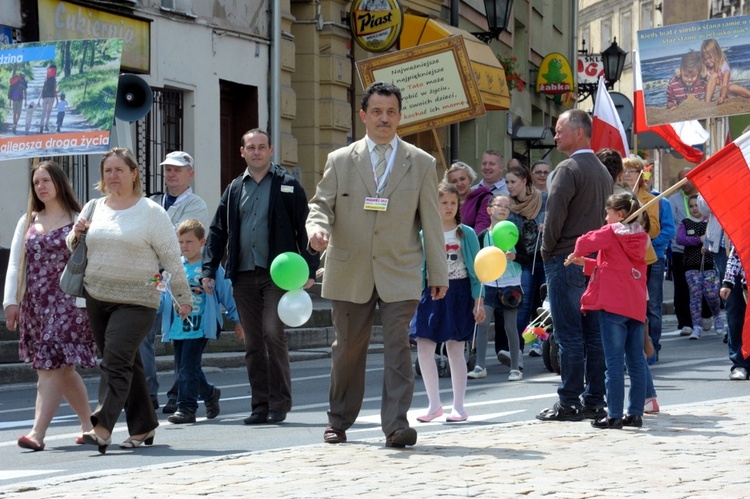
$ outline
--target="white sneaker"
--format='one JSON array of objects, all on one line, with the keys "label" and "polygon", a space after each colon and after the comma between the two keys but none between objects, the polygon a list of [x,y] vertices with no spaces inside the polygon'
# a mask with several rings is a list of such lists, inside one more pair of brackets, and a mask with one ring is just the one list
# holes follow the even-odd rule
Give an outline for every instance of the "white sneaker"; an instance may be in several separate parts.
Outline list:
[{"label": "white sneaker", "polygon": [[689,337],[689,340],[697,340],[701,338],[701,328],[700,326],[696,326],[695,328],[694,326],[692,333]]},{"label": "white sneaker", "polygon": [[702,318],[702,323],[701,321],[703,331],[708,331],[712,328],[713,322],[711,318]]},{"label": "white sneaker", "polygon": [[521,371],[517,370],[511,370],[508,379],[510,381],[519,381],[523,379],[523,374]]},{"label": "white sneaker", "polygon": [[487,370],[477,365],[473,370],[468,373],[467,374],[467,378],[472,379],[476,379],[483,378],[487,377]]},{"label": "white sneaker", "polygon": [[536,342],[532,344],[528,355],[531,357],[541,357],[542,353],[541,346],[539,341]]},{"label": "white sneaker", "polygon": [[748,378],[748,373],[746,369],[741,367],[735,367],[731,372],[729,376],[730,381],[731,380],[747,380]]},{"label": "white sneaker", "polygon": [[693,330],[694,329],[688,326],[684,326],[679,332],[680,336],[689,336],[692,334]]}]

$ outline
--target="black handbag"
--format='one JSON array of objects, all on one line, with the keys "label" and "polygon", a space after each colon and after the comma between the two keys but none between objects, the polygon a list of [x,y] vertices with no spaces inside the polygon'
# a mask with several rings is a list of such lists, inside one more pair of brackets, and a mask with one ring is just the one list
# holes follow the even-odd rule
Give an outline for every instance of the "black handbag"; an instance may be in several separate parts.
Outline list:
[{"label": "black handbag", "polygon": [[[84,278],[87,261],[87,248],[85,239],[86,233],[83,232],[76,247],[73,251],[60,277],[60,288],[70,296],[79,297],[84,297]],[[98,201],[94,201],[91,205],[88,216],[84,217],[91,222]]]}]

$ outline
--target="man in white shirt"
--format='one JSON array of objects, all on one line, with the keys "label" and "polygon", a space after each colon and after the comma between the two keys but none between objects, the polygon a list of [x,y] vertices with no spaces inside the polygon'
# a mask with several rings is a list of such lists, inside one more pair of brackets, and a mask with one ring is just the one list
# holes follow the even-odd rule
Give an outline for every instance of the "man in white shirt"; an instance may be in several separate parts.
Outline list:
[{"label": "man in white shirt", "polygon": [[509,195],[504,176],[505,174],[505,167],[502,154],[496,150],[488,150],[483,153],[481,167],[481,171],[483,178],[475,188],[479,186],[488,186],[494,195]]}]

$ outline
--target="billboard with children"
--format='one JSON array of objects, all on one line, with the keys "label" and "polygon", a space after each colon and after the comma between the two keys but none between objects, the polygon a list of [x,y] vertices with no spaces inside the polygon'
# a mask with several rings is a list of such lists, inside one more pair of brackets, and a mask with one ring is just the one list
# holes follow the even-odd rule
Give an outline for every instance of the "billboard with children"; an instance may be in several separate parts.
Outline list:
[{"label": "billboard with children", "polygon": [[109,149],[109,135],[113,122],[122,48],[122,39],[89,39],[31,43],[0,46],[0,152],[0,161],[20,158],[103,153]]},{"label": "billboard with children", "polygon": [[638,49],[640,57],[647,122],[649,126],[691,120],[750,113],[750,16],[737,16],[673,25],[638,31]]}]

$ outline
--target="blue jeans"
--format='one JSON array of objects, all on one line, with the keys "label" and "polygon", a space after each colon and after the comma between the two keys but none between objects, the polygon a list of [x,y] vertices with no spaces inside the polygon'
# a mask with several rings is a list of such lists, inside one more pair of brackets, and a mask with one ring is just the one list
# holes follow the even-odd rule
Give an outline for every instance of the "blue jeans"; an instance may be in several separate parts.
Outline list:
[{"label": "blue jeans", "polygon": [[599,326],[599,311],[588,311],[584,316],[580,310],[581,298],[588,282],[580,267],[576,265],[564,266],[565,256],[554,256],[544,262],[555,337],[559,350],[561,373],[561,383],[558,389],[558,396],[561,404],[580,408],[582,403],[591,408],[604,408],[605,385],[604,381],[605,363]]},{"label": "blue jeans", "polygon": [[662,332],[663,283],[664,279],[665,263],[665,259],[661,258],[649,266],[648,265],[647,276],[648,302],[647,307],[647,320],[649,327],[649,335],[653,343],[656,353],[661,350],[660,339]]},{"label": "blue jeans", "polygon": [[[544,264],[538,257],[532,274],[532,265],[522,265],[521,285],[524,295],[522,303],[518,311],[517,322],[517,330],[521,336],[524,330],[529,324],[532,319],[536,317],[536,309],[540,304],[540,286],[545,283],[545,279]],[[522,350],[524,346],[524,341],[522,337],[521,343]]]},{"label": "blue jeans", "polygon": [[208,383],[202,370],[201,365],[202,354],[207,343],[207,338],[195,338],[197,339],[174,340],[173,344],[175,360],[175,365],[180,367],[177,374],[178,396],[178,410],[192,414],[195,414],[198,408],[198,398],[205,400],[211,399],[215,385]]},{"label": "blue jeans", "polygon": [[642,416],[645,402],[646,386],[646,365],[644,353],[644,323],[618,314],[601,311],[600,316],[600,324],[603,348],[606,359],[606,386],[608,414],[610,418],[623,418],[624,388],[624,367],[623,362],[626,358],[630,379],[630,384],[628,408],[627,414]]},{"label": "blue jeans", "polygon": [[734,286],[726,302],[725,308],[726,312],[728,331],[728,348],[729,358],[732,363],[732,369],[738,367],[742,367],[750,372],[750,358],[745,359],[741,353],[743,324],[747,306],[745,302],[741,280],[741,276],[738,274],[735,279]]}]

